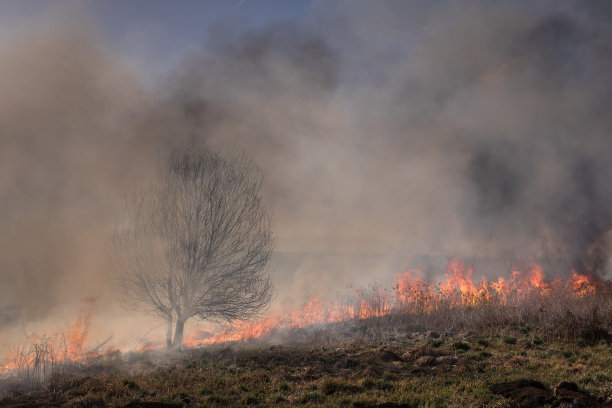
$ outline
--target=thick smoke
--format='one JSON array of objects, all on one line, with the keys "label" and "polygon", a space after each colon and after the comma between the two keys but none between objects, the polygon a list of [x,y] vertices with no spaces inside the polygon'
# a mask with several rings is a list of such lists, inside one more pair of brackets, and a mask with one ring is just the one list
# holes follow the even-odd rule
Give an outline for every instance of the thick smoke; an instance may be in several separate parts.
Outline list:
[{"label": "thick smoke", "polygon": [[197,138],[222,150],[245,150],[263,170],[266,202],[274,216],[279,246],[274,271],[281,302],[351,283],[358,285],[394,274],[417,256],[461,255],[478,259],[536,259],[557,267],[552,273],[567,274],[573,268],[603,276],[607,272],[612,224],[612,170],[609,110],[612,86],[612,8],[605,2],[477,2],[328,1],[317,3],[303,20],[248,28],[226,24],[213,27],[200,53],[190,55],[154,87],[143,88],[140,74],[87,23],[75,26],[73,14],[55,11],[31,27],[8,30],[11,40],[0,43],[1,88],[0,117],[0,328],[16,328],[75,307],[85,296],[97,296],[110,317],[116,309],[106,283],[108,236],[132,183],[147,175],[146,168],[171,147]]}]

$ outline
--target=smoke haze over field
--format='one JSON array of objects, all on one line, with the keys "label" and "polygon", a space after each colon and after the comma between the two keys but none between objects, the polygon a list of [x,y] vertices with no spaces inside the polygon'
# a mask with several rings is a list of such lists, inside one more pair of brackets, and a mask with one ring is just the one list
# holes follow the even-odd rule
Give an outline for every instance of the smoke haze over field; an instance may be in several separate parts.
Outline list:
[{"label": "smoke haze over field", "polygon": [[90,9],[61,3],[27,24],[2,28],[0,42],[0,257],[0,329],[7,333],[27,333],[27,325],[74,309],[85,296],[98,296],[100,322],[113,322],[103,329],[113,332],[117,307],[107,284],[108,238],[130,188],[170,147],[201,139],[221,150],[243,150],[263,169],[265,201],[274,217],[278,253],[273,270],[281,302],[349,283],[358,285],[393,275],[417,255],[507,259],[535,258],[559,265],[561,275],[575,269],[606,275],[612,226],[612,115],[612,7],[606,1],[486,2],[320,1],[294,21],[272,21],[250,25],[233,20],[211,25],[200,49],[188,51],[173,68],[161,75],[143,61],[136,63],[109,40]]}]

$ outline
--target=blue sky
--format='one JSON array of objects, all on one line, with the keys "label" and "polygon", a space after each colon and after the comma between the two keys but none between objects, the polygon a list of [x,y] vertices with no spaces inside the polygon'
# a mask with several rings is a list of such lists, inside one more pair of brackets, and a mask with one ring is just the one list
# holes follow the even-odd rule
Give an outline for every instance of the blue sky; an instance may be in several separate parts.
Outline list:
[{"label": "blue sky", "polygon": [[120,41],[135,31],[143,29],[149,29],[158,30],[166,35],[167,43],[160,46],[175,47],[183,47],[199,44],[205,41],[208,29],[215,23],[224,21],[241,20],[244,24],[257,25],[271,21],[295,18],[305,13],[312,0],[173,0],[93,0],[90,6],[94,16],[99,20],[104,30],[111,36]]},{"label": "blue sky", "polygon": [[86,0],[82,1],[66,0],[3,0],[0,4],[0,15],[2,20],[11,19],[26,19],[51,7],[63,4],[78,6],[84,5],[90,9],[107,30],[119,34],[129,31],[134,24],[154,24],[165,28],[177,38],[194,39],[203,34],[207,26],[217,19],[231,17],[248,17],[255,23],[259,23],[274,20],[292,18],[304,14],[313,0]]},{"label": "blue sky", "polygon": [[273,21],[299,19],[307,14],[314,0],[85,0],[81,1],[69,0],[1,0],[0,5],[0,24],[9,24],[15,26],[31,24],[35,17],[59,7],[82,9],[92,18],[110,46],[117,49],[125,56],[143,66],[157,66],[148,73],[163,72],[172,68],[185,53],[202,48],[206,42],[209,29],[216,24],[225,23],[247,27],[258,26]]}]

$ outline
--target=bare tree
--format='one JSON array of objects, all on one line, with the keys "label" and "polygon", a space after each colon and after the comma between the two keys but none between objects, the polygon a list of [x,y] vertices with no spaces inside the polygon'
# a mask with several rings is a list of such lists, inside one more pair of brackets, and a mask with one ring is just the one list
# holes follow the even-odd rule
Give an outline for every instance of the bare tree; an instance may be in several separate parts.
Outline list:
[{"label": "bare tree", "polygon": [[257,316],[270,302],[273,291],[268,271],[273,244],[270,219],[263,205],[260,193],[261,175],[251,161],[243,155],[225,157],[206,148],[194,146],[173,152],[154,180],[136,191],[128,202],[128,217],[115,236],[115,278],[128,304],[153,313],[168,323],[166,340],[168,348],[182,348],[185,322],[192,317],[214,321],[244,320]]}]

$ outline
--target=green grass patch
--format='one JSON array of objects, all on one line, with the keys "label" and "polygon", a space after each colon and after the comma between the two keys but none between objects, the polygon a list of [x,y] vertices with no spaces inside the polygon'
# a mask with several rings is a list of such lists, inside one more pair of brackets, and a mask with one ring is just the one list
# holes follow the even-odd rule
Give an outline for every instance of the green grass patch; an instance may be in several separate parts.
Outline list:
[{"label": "green grass patch", "polygon": [[504,343],[510,345],[515,345],[517,342],[517,338],[513,336],[507,335],[503,337],[503,339]]}]

